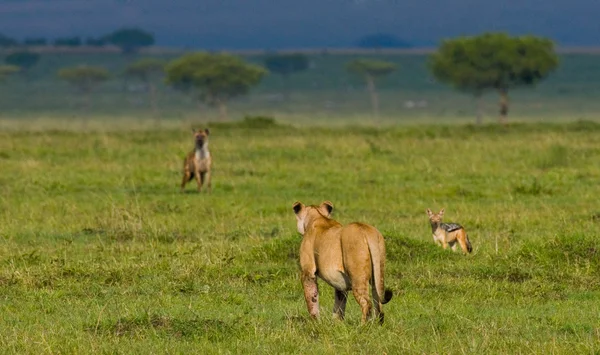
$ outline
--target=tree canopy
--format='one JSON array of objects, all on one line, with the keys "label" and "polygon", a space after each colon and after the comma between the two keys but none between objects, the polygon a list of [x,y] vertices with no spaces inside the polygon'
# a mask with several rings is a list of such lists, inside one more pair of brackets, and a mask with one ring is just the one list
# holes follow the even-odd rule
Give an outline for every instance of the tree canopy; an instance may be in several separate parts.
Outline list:
[{"label": "tree canopy", "polygon": [[150,46],[155,43],[154,35],[139,28],[123,28],[105,36],[106,41],[120,48],[123,53],[132,53],[137,52],[140,48]]},{"label": "tree canopy", "polygon": [[6,56],[5,63],[19,67],[23,72],[27,72],[31,68],[37,64],[40,58],[40,54],[26,51],[17,51],[19,52],[14,52]]},{"label": "tree canopy", "polygon": [[93,66],[78,66],[76,67],[64,68],[58,71],[58,77],[74,86],[83,92],[90,92],[96,85],[109,79],[110,75],[108,71],[105,68]]},{"label": "tree canopy", "polygon": [[125,69],[125,75],[136,78],[142,81],[147,82],[154,76],[164,73],[165,68],[166,64],[163,60],[155,58],[142,58],[131,64]]},{"label": "tree canopy", "polygon": [[350,72],[356,74],[376,78],[386,76],[390,74],[396,70],[396,65],[393,63],[385,61],[369,59],[356,59],[351,61],[346,65],[346,69]]},{"label": "tree canopy", "polygon": [[503,33],[486,33],[480,36],[470,37],[464,37],[443,41],[437,52],[430,57],[428,65],[433,76],[440,82],[451,85],[458,90],[479,96],[490,90],[497,90],[501,96],[501,120],[505,117],[508,110],[507,92],[514,87],[533,86],[547,77],[558,65],[558,58],[554,50],[554,43],[548,39],[531,36],[512,37]]},{"label": "tree canopy", "polygon": [[267,73],[265,69],[258,66],[246,63],[238,57],[227,54],[212,54],[204,52],[198,52],[185,55],[169,63],[166,69],[166,82],[176,88],[188,91],[193,89],[205,103],[218,105],[221,110],[222,118],[226,115],[226,104],[228,100],[248,93],[252,87],[258,84]]},{"label": "tree canopy", "polygon": [[272,54],[265,57],[264,62],[265,65],[269,71],[277,74],[284,75],[288,75],[308,69],[309,65],[309,60],[307,56],[301,53],[291,53],[287,54]]}]

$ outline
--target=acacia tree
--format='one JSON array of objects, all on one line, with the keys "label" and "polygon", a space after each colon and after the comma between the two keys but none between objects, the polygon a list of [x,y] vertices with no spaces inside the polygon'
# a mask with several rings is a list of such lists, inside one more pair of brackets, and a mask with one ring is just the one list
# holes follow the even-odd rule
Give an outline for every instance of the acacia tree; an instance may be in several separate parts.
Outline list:
[{"label": "acacia tree", "polygon": [[307,56],[301,53],[292,53],[288,54],[273,54],[265,57],[264,64],[269,71],[280,75],[283,81],[284,90],[283,93],[286,100],[289,100],[290,94],[290,76],[295,73],[301,72],[307,70],[309,66],[309,60]]},{"label": "acacia tree", "polygon": [[148,88],[150,104],[154,113],[156,114],[158,110],[157,105],[157,90],[155,80],[159,77],[164,74],[165,66],[166,63],[162,60],[155,58],[142,58],[128,66],[125,71],[125,75],[142,81]]},{"label": "acacia tree", "polygon": [[[511,37],[503,33],[486,33],[480,36],[466,37],[444,41],[436,53],[430,57],[429,66],[432,75],[440,82],[452,85],[459,90],[473,94],[479,100],[486,91],[495,90],[500,94],[500,111],[499,122],[505,124],[509,106],[508,91],[517,87],[531,87],[543,80],[558,67],[558,58],[554,50],[554,43],[548,39],[531,36]],[[479,106],[476,122],[481,123],[481,110]]]},{"label": "acacia tree", "polygon": [[109,79],[110,76],[109,71],[102,67],[90,66],[76,66],[78,67],[64,68],[58,71],[58,76],[59,78],[74,86],[84,97],[85,103],[85,109],[88,110],[91,102],[90,97],[93,90],[101,83]]},{"label": "acacia tree", "polygon": [[204,52],[198,52],[185,55],[169,63],[166,68],[166,83],[184,92],[193,92],[201,101],[211,105],[217,105],[221,119],[227,119],[227,103],[233,98],[247,94],[251,88],[257,85],[267,73],[265,69],[258,66],[246,63],[238,57],[227,54],[212,54]]},{"label": "acacia tree", "polygon": [[396,70],[396,65],[393,63],[384,61],[367,59],[356,59],[346,64],[346,69],[351,73],[363,76],[367,84],[367,89],[370,95],[373,112],[375,116],[379,116],[379,99],[375,83],[376,80],[389,75]]},{"label": "acacia tree", "polygon": [[124,54],[136,53],[140,48],[153,45],[155,42],[154,35],[139,28],[123,28],[107,35],[104,38],[107,42],[119,47]]},{"label": "acacia tree", "polygon": [[19,72],[20,68],[16,66],[12,65],[0,65],[0,82],[5,80],[9,76]]},{"label": "acacia tree", "polygon": [[6,56],[5,63],[10,65],[19,67],[21,72],[26,73],[34,66],[38,63],[40,58],[40,54],[26,51],[17,51],[19,52],[14,52]]}]

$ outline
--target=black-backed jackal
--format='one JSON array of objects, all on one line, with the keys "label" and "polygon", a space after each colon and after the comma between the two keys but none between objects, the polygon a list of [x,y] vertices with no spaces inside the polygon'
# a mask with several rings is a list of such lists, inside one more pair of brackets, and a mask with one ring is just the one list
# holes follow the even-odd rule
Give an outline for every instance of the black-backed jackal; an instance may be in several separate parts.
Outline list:
[{"label": "black-backed jackal", "polygon": [[442,219],[444,212],[443,208],[438,214],[434,214],[429,208],[425,211],[429,217],[434,241],[445,249],[450,246],[454,252],[456,249],[456,245],[458,242],[464,253],[472,253],[472,247],[465,230],[460,224],[454,223],[443,223]]}]

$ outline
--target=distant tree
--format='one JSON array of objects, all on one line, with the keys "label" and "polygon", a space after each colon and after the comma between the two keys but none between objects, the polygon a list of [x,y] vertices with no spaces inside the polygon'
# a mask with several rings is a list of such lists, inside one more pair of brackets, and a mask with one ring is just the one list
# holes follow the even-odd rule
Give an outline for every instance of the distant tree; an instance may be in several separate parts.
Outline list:
[{"label": "distant tree", "polygon": [[8,77],[20,71],[20,68],[16,66],[10,65],[0,65],[0,81],[3,81]]},{"label": "distant tree", "polygon": [[17,40],[6,36],[2,34],[0,34],[0,47],[5,48],[14,47],[18,45],[18,41]]},{"label": "distant tree", "polygon": [[110,74],[105,68],[93,66],[78,66],[76,67],[64,68],[58,71],[58,77],[77,88],[80,93],[84,96],[86,111],[90,106],[90,97],[93,90],[97,86],[110,78]]},{"label": "distant tree", "polygon": [[[434,77],[439,81],[453,86],[458,90],[472,94],[480,101],[481,96],[487,91],[494,90],[500,94],[500,112],[499,121],[505,124],[508,111],[508,90],[518,87],[531,87],[543,80],[558,67],[558,58],[554,50],[554,43],[548,39],[531,36],[512,37],[502,33],[486,33],[480,36],[470,37],[464,37],[444,41],[436,53],[432,55],[429,61],[429,68]],[[479,107],[476,122],[481,123],[481,111]]]},{"label": "distant tree", "polygon": [[380,49],[383,48],[411,48],[412,46],[410,43],[406,42],[391,34],[383,33],[376,33],[365,36],[358,41],[358,46],[362,48]]},{"label": "distant tree", "polygon": [[367,89],[370,95],[373,112],[375,116],[379,116],[379,101],[375,81],[379,78],[387,76],[396,70],[396,64],[384,61],[367,59],[356,59],[346,64],[346,68],[349,72],[363,77],[366,81],[367,85]]},{"label": "distant tree", "polygon": [[151,106],[155,114],[158,110],[157,107],[156,92],[157,94],[155,79],[163,75],[164,73],[166,63],[162,60],[155,58],[142,58],[128,66],[125,71],[125,75],[142,81],[148,88]]},{"label": "distant tree", "polygon": [[86,37],[85,43],[87,46],[98,47],[102,47],[106,45],[107,43],[106,39],[104,38],[98,38],[88,37],[87,39]]},{"label": "distant tree", "polygon": [[307,70],[309,66],[309,60],[307,56],[301,53],[293,53],[289,54],[273,54],[265,57],[264,62],[269,71],[278,74],[282,77],[284,84],[284,95],[286,99],[289,99],[290,93],[290,88],[289,80],[290,75]]},{"label": "distant tree", "polygon": [[34,66],[38,63],[40,58],[40,54],[26,51],[17,51],[19,52],[14,52],[10,54],[5,57],[5,63],[11,65],[16,66],[20,68],[21,72],[26,73]]},{"label": "distant tree", "polygon": [[155,42],[154,35],[139,28],[123,28],[110,34],[105,37],[106,41],[120,48],[123,53],[136,53],[140,48],[153,45]]},{"label": "distant tree", "polygon": [[68,37],[58,38],[54,40],[53,45],[59,47],[78,47],[82,45],[82,41],[80,37],[74,36],[76,37]]},{"label": "distant tree", "polygon": [[178,89],[189,92],[193,91],[205,103],[218,106],[221,119],[227,119],[227,102],[233,98],[247,94],[251,88],[257,85],[268,72],[263,68],[246,63],[238,57],[226,54],[212,54],[204,52],[198,52],[185,55],[172,61],[166,68],[166,82]]},{"label": "distant tree", "polygon": [[31,37],[33,38],[25,38],[23,42],[24,45],[29,46],[45,46],[49,43],[48,42],[46,38],[38,37],[40,38],[35,38]]}]

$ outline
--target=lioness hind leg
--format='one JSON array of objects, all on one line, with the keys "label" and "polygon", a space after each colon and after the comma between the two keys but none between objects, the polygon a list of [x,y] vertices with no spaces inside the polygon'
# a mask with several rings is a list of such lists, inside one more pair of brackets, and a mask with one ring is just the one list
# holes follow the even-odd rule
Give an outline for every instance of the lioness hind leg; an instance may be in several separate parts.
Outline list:
[{"label": "lioness hind leg", "polygon": [[303,273],[302,278],[302,283],[304,291],[304,295],[308,310],[310,315],[314,318],[318,318],[319,316],[318,288],[317,280],[315,275],[308,275]]},{"label": "lioness hind leg", "polygon": [[375,284],[374,285],[374,280],[371,280],[371,284],[372,294],[373,299],[374,311],[372,315],[372,319],[378,319],[379,323],[383,324],[384,320],[383,305],[382,300],[379,296],[377,292]]},{"label": "lioness hind leg", "polygon": [[347,300],[347,293],[348,292],[344,291],[335,290],[335,299],[333,311],[334,318],[336,318],[340,320],[344,320],[345,315],[345,311]]},{"label": "lioness hind leg", "polygon": [[371,314],[371,301],[369,295],[368,282],[362,282],[358,283],[353,281],[352,285],[353,289],[353,295],[359,305],[360,305],[362,313],[361,321],[363,324],[370,318]]}]

